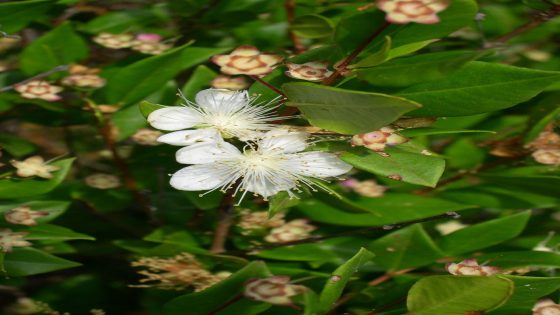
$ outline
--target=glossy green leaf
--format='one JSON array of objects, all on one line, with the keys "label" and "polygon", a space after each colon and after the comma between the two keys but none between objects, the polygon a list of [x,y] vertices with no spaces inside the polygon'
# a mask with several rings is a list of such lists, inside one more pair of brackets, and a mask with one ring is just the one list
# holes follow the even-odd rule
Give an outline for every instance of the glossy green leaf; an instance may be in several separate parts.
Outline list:
[{"label": "glossy green leaf", "polygon": [[169,315],[177,315],[184,314],[186,310],[194,314],[206,314],[211,312],[222,304],[234,298],[242,292],[244,283],[248,280],[254,278],[263,278],[271,275],[263,261],[255,261],[246,266],[221,282],[203,291],[184,295],[174,299],[165,305],[164,310],[164,314]]},{"label": "glossy green leaf", "polygon": [[291,197],[287,192],[281,192],[269,198],[269,206],[268,210],[269,218],[280,212],[299,204],[300,200],[296,198]]},{"label": "glossy green leaf", "polygon": [[358,271],[360,267],[369,262],[374,258],[374,254],[363,248],[362,248],[354,256],[335,270],[325,284],[319,298],[320,299],[319,310],[319,314],[323,314],[329,311],[341,295],[352,275]]},{"label": "glossy green leaf", "polygon": [[325,17],[320,15],[311,14],[298,17],[292,21],[290,26],[290,30],[300,37],[305,38],[318,38],[327,37],[331,35],[334,29],[333,24],[329,19]]},{"label": "glossy green leaf", "polygon": [[48,224],[39,224],[39,225],[31,227],[25,231],[29,233],[25,238],[29,240],[55,240],[59,241],[74,240],[96,240],[91,236],[76,232],[70,229],[60,226]]},{"label": "glossy green leaf", "polygon": [[358,62],[347,67],[351,69],[367,68],[376,66],[386,61],[389,57],[389,53],[391,49],[392,39],[387,35],[383,44],[378,51],[374,52]]},{"label": "glossy green leaf", "polygon": [[529,312],[537,301],[539,299],[547,295],[551,294],[560,289],[560,277],[535,277],[519,276],[505,275],[503,277],[513,281],[515,286],[513,294],[505,305],[504,305],[497,310],[489,313],[493,315],[501,314],[505,315],[518,313]]},{"label": "glossy green leaf", "polygon": [[56,0],[30,0],[26,1],[13,1],[0,3],[0,30],[9,33],[14,33],[19,31],[29,24],[31,22],[42,16],[55,4]]},{"label": "glossy green leaf", "polygon": [[359,169],[383,176],[390,177],[397,176],[404,182],[431,187],[435,187],[445,168],[445,160],[438,157],[409,152],[402,150],[397,147],[392,148],[388,148],[384,151],[390,156],[382,156],[363,148],[355,148],[342,154],[341,158],[348,163]]},{"label": "glossy green leaf", "polygon": [[[380,198],[362,198],[352,201],[345,200],[336,203],[330,200],[312,199],[307,199],[300,202],[296,207],[312,220],[319,222],[336,225],[353,226],[377,226],[381,225],[392,224],[424,218],[449,212],[453,212],[475,207],[471,205],[457,203],[431,197],[424,197],[405,194],[389,193]],[[362,211],[365,213],[358,213],[355,211]]]},{"label": "glossy green leaf", "polygon": [[[419,223],[414,225],[400,229],[372,242],[367,248],[376,255],[375,263],[385,268],[390,271],[396,271],[408,268],[424,266],[433,263],[438,259],[445,256],[445,255],[426,232]],[[392,226],[387,226],[389,231]]]},{"label": "glossy green leaf", "polygon": [[123,140],[129,137],[135,133],[138,129],[148,126],[145,118],[136,106],[130,106],[122,109],[118,111],[112,115],[111,120],[113,126],[118,132],[117,136],[117,140]]},{"label": "glossy green leaf", "polygon": [[419,105],[405,99],[383,94],[346,90],[307,83],[287,83],[283,88],[289,99],[287,105],[297,107],[309,121],[312,125],[345,134],[356,134],[375,130],[387,125],[399,118],[403,114],[419,107]]},{"label": "glossy green leaf", "polygon": [[512,281],[508,279],[500,277],[453,276],[430,276],[422,279],[415,284],[409,292],[407,303],[408,308],[411,314],[416,315],[464,315],[470,312],[484,312],[498,307],[505,303],[512,293],[514,286]]},{"label": "glossy green leaf", "polygon": [[133,104],[141,100],[152,93],[158,90],[160,86],[173,78],[182,71],[207,60],[213,55],[226,51],[226,49],[218,48],[189,47],[190,42],[180,47],[175,48],[165,53],[143,59],[121,69],[114,75],[109,78],[108,83],[104,90],[109,103]]},{"label": "glossy green leaf", "polygon": [[190,78],[185,84],[181,90],[184,96],[189,100],[194,100],[197,93],[204,89],[209,88],[210,82],[213,79],[217,76],[216,72],[207,67],[203,65],[199,65],[194,71]]},{"label": "glossy green leaf", "polygon": [[73,158],[58,161],[51,164],[61,167],[61,169],[53,173],[53,178],[47,180],[35,178],[29,179],[23,179],[17,178],[0,180],[0,199],[11,199],[27,197],[44,194],[52,190],[62,182],[68,173],[74,160]]},{"label": "glossy green leaf", "polygon": [[494,111],[514,106],[535,96],[544,90],[546,86],[560,80],[560,72],[545,71],[522,68],[505,65],[475,61],[470,63],[458,71],[442,80],[418,84],[400,91],[398,95],[421,103],[424,107],[411,113],[414,116],[461,116],[472,115]]},{"label": "glossy green leaf", "polygon": [[0,215],[14,208],[21,206],[27,206],[31,208],[31,210],[39,211],[48,212],[48,215],[34,219],[39,223],[47,223],[53,220],[65,212],[70,205],[70,201],[49,201],[37,200],[39,201],[12,202],[5,204],[0,204]]},{"label": "glossy green leaf", "polygon": [[146,101],[143,101],[139,103],[139,109],[142,115],[146,118],[148,117],[150,113],[158,109],[163,108],[166,106],[164,105],[154,104],[150,102]]},{"label": "glossy green leaf", "polygon": [[0,135],[0,147],[11,155],[15,157],[19,157],[31,154],[37,149],[36,145],[26,140],[16,136],[5,133]]},{"label": "glossy green leaf", "polygon": [[327,246],[318,246],[311,244],[302,244],[277,248],[259,251],[256,255],[262,258],[290,261],[306,261],[310,262],[319,261],[328,261],[337,259],[338,256]]},{"label": "glossy green leaf", "polygon": [[[470,61],[477,58],[480,54],[470,51],[447,51],[441,52],[430,53],[395,59],[374,67],[356,70],[359,79],[364,80],[376,86],[405,87],[411,85],[440,79],[453,72],[457,71],[464,65]],[[421,72],[423,75],[416,75]]]},{"label": "glossy green leaf", "polygon": [[493,265],[506,269],[511,269],[527,267],[543,267],[560,268],[560,255],[554,252],[534,251],[511,251],[509,252],[493,252],[489,254],[485,254],[477,257],[481,261],[491,261]]},{"label": "glossy green leaf", "polygon": [[81,264],[54,256],[33,248],[16,248],[11,252],[5,255],[4,266],[9,276],[18,277],[38,274],[80,266]]},{"label": "glossy green leaf", "polygon": [[494,131],[482,130],[475,130],[453,129],[427,128],[412,128],[410,129],[406,129],[398,132],[402,135],[408,137],[415,137],[431,135],[449,135],[463,133],[495,133]]},{"label": "glossy green leaf", "polygon": [[[71,23],[65,23],[40,37],[34,41],[21,52],[20,66],[23,72],[28,75],[32,75],[52,69],[59,66],[81,61],[87,57],[89,51],[87,44],[72,28]],[[67,48],[72,46],[72,50]]]},{"label": "glossy green leaf", "polygon": [[515,237],[521,233],[525,227],[531,214],[530,210],[510,216],[488,221],[470,226],[445,236],[441,239],[439,243],[442,249],[447,253],[451,255],[455,255],[467,253],[492,246],[498,244]]}]

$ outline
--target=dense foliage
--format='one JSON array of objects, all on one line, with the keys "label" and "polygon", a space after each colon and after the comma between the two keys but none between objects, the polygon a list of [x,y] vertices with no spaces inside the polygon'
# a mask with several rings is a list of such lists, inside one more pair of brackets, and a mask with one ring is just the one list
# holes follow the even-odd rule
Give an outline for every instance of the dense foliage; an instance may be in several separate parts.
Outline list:
[{"label": "dense foliage", "polygon": [[362,314],[469,315],[559,314],[560,264],[560,212],[560,0],[394,0],[364,1],[324,0],[186,0],[149,1],[29,0],[0,2],[0,312],[7,314],[308,314]]}]

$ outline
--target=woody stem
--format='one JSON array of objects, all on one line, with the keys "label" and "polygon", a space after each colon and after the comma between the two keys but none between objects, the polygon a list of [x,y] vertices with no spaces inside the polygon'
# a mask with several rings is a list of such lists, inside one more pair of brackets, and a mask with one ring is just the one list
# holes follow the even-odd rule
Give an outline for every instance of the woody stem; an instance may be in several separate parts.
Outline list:
[{"label": "woody stem", "polygon": [[216,227],[214,232],[214,236],[210,250],[210,252],[215,253],[221,253],[225,251],[225,245],[228,233],[231,226],[234,215],[234,200],[233,193],[227,192],[223,198],[218,210],[219,220]]},{"label": "woody stem", "polygon": [[389,26],[392,24],[386,21],[379,27],[367,38],[348,56],[344,60],[335,70],[332,75],[323,81],[323,85],[331,85],[336,82],[336,81],[341,74],[341,70],[344,70],[347,66],[351,64],[354,59],[375,39]]},{"label": "woody stem", "polygon": [[263,80],[257,76],[253,75],[249,76],[256,81],[270,89],[276,93],[280,95],[285,98],[287,98],[287,96],[280,90],[269,83]]}]

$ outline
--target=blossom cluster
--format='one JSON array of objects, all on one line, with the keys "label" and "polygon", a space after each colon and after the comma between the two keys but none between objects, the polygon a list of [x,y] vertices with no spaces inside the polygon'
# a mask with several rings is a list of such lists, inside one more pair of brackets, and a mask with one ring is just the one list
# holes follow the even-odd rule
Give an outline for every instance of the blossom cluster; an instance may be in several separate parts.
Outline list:
[{"label": "blossom cluster", "polygon": [[174,47],[169,43],[163,41],[161,36],[157,34],[147,33],[140,33],[135,36],[132,34],[126,33],[118,34],[114,34],[103,32],[94,37],[93,41],[98,44],[107,48],[114,49],[121,49],[126,48],[146,54],[157,55],[162,53]]},{"label": "blossom cluster", "polygon": [[[352,167],[341,160],[333,153],[314,151],[305,151],[309,146],[308,133],[291,131],[271,123],[279,119],[272,114],[276,106],[269,103],[259,103],[257,97],[250,97],[246,91],[237,92],[217,89],[208,89],[197,93],[194,103],[182,98],[186,102],[181,106],[170,106],[156,110],[148,116],[148,121],[154,128],[171,132],[159,137],[157,141],[183,147],[176,152],[176,162],[190,165],[173,174],[169,183],[176,189],[189,191],[218,190],[225,191],[233,188],[233,194],[242,193],[241,200],[248,192],[261,196],[265,199],[282,191],[287,192],[292,198],[304,186],[314,189],[317,185],[313,179],[325,179],[339,176],[348,172]],[[243,143],[242,151],[234,144],[237,138]]]}]

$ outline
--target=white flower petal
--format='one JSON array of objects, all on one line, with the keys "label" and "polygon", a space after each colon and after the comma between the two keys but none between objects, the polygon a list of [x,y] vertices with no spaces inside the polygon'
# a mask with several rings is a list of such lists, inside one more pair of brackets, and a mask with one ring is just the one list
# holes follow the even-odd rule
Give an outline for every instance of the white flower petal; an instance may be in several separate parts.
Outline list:
[{"label": "white flower petal", "polygon": [[282,173],[269,170],[260,170],[263,171],[269,171],[267,175],[262,172],[254,171],[246,173],[244,176],[242,184],[243,189],[260,195],[265,198],[272,196],[281,191],[287,191],[296,187],[297,183],[292,177],[287,177]]},{"label": "white flower petal", "polygon": [[174,106],[159,109],[152,112],[148,117],[148,122],[156,129],[172,131],[190,128],[202,122],[202,118],[199,112],[191,108]]},{"label": "white flower petal", "polygon": [[299,132],[293,132],[283,129],[273,129],[265,134],[259,143],[259,151],[266,153],[293,153],[303,151],[307,146],[307,142],[306,142],[308,135],[307,133]]},{"label": "white flower petal", "polygon": [[189,130],[185,130],[173,132],[160,136],[156,141],[172,145],[183,146],[191,145],[196,143],[205,142],[212,142],[221,141],[222,139],[219,131],[213,128],[202,128],[204,129]]},{"label": "white flower petal", "polygon": [[235,112],[242,108],[248,101],[248,91],[241,91],[241,92],[222,89],[206,89],[197,93],[195,98],[196,104],[203,108],[212,112]]},{"label": "white flower petal", "polygon": [[235,146],[222,140],[221,142],[215,142],[195,144],[183,148],[177,151],[176,156],[177,162],[185,164],[203,164],[214,163],[218,161],[231,160],[241,156],[242,154]]},{"label": "white flower petal", "polygon": [[284,169],[289,169],[296,173],[306,176],[322,178],[329,177],[339,176],[344,174],[351,170],[352,166],[346,163],[332,153],[314,151],[312,152],[307,152],[290,155],[282,164],[284,164]]},{"label": "white flower petal", "polygon": [[170,181],[170,185],[176,189],[188,191],[194,191],[211,190],[222,186],[226,184],[231,176],[231,168],[224,164],[214,164],[210,165],[206,164],[207,165],[194,165],[186,167],[173,174]]}]

